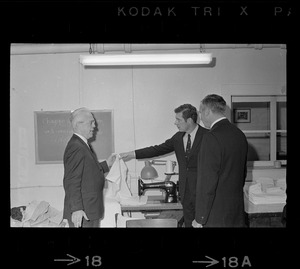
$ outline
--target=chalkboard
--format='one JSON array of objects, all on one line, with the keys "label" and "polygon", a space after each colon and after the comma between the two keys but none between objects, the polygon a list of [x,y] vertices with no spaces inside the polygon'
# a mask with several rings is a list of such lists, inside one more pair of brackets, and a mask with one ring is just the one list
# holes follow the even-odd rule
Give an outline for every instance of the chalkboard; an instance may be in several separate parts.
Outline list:
[{"label": "chalkboard", "polygon": [[[70,120],[71,111],[34,111],[35,133],[35,140],[36,164],[54,163],[63,163],[63,156],[66,145],[73,134],[73,132]],[[95,137],[91,138],[90,142],[99,160],[103,160],[110,156],[114,151],[113,117],[113,110],[91,110],[92,113],[95,119],[96,126],[95,131]]]}]

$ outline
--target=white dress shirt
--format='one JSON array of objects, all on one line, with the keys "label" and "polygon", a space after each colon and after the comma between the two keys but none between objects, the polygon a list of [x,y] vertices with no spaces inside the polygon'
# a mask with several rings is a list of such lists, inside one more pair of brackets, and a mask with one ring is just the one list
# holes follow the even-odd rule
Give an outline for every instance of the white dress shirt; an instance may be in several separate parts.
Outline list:
[{"label": "white dress shirt", "polygon": [[[193,131],[190,133],[191,137],[191,147],[192,149],[193,142],[194,140],[199,127],[198,124],[197,124]],[[183,136],[184,149],[186,149],[188,137],[188,133],[184,133],[186,134]]]},{"label": "white dress shirt", "polygon": [[88,146],[90,149],[90,147],[86,138],[83,136],[77,133],[73,133],[76,135],[84,141]]}]

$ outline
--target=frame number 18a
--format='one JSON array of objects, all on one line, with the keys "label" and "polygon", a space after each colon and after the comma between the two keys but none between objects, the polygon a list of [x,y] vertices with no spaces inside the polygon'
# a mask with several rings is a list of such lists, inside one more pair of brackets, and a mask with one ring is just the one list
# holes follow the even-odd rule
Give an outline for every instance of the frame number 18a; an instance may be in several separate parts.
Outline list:
[{"label": "frame number 18a", "polygon": [[251,267],[251,263],[249,258],[248,256],[244,256],[243,259],[238,259],[238,257],[234,257],[235,256],[231,257],[224,257],[222,258],[223,266],[225,269],[226,267],[233,268],[240,267],[242,268],[246,266],[249,267]]}]

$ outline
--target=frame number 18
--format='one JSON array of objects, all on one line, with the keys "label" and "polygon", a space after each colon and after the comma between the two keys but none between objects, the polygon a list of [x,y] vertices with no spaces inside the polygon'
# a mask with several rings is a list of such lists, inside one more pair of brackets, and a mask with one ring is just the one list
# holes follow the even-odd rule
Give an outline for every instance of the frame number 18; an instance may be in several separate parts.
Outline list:
[{"label": "frame number 18", "polygon": [[89,267],[87,266],[100,267],[102,264],[101,257],[99,256],[87,256],[85,257],[86,261],[86,266]]}]

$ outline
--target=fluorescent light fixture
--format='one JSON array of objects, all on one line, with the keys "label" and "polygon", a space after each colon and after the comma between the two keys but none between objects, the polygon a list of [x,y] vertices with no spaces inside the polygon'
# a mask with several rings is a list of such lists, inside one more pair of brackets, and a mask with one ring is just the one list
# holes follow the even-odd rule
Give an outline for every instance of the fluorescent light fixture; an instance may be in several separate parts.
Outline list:
[{"label": "fluorescent light fixture", "polygon": [[211,63],[212,59],[212,55],[209,53],[187,53],[181,54],[125,54],[113,55],[109,54],[93,55],[80,55],[80,63],[85,66],[115,66],[138,65],[188,65],[207,64]]}]

